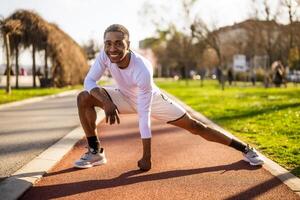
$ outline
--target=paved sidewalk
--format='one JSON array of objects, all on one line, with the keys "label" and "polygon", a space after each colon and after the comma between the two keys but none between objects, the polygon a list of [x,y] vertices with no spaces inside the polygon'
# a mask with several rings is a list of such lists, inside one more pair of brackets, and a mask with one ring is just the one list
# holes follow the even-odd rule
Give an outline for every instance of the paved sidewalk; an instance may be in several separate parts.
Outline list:
[{"label": "paved sidewalk", "polygon": [[32,98],[24,100],[0,105],[0,154],[1,161],[0,166],[0,199],[11,200],[16,199],[32,186],[32,184],[57,163],[74,145],[77,141],[83,137],[81,128],[78,128],[79,122],[76,105],[76,100],[77,90],[72,90],[53,95]]},{"label": "paved sidewalk", "polygon": [[241,153],[222,145],[208,142],[181,129],[153,120],[152,126],[153,134],[152,144],[153,162],[153,168],[148,172],[143,173],[138,170],[136,163],[141,155],[142,145],[140,139],[136,115],[123,115],[121,119],[121,124],[110,126],[102,122],[98,127],[99,134],[102,144],[105,148],[108,161],[107,165],[80,170],[73,168],[73,162],[85,152],[86,140],[80,140],[72,150],[51,170],[36,184],[20,198],[24,200],[45,199],[123,199],[137,200],[158,199],[290,199],[300,199],[293,191],[262,167],[254,167],[243,161]]},{"label": "paved sidewalk", "polygon": [[59,94],[42,97],[33,98],[23,101],[0,105],[0,160],[0,180],[5,178],[13,173],[30,161],[69,132],[79,125],[76,103],[76,99],[77,91],[68,91]]}]

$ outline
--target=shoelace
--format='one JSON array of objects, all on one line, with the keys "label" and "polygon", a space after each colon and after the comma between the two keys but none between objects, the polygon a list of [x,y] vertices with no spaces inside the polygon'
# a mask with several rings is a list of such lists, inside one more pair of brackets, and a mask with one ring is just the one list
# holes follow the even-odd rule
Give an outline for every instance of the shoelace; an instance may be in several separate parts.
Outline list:
[{"label": "shoelace", "polygon": [[258,154],[256,152],[252,152],[251,156],[252,158],[257,157],[258,157]]},{"label": "shoelace", "polygon": [[249,153],[252,158],[254,157],[258,157],[258,155],[254,149],[255,148],[249,148],[247,152],[248,153]]},{"label": "shoelace", "polygon": [[90,151],[88,151],[80,158],[83,160],[87,160],[90,153]]},{"label": "shoelace", "polygon": [[86,151],[85,154],[80,158],[83,160],[87,160],[89,156],[90,153],[92,153],[91,149],[87,146],[84,147],[87,149],[87,153]]}]

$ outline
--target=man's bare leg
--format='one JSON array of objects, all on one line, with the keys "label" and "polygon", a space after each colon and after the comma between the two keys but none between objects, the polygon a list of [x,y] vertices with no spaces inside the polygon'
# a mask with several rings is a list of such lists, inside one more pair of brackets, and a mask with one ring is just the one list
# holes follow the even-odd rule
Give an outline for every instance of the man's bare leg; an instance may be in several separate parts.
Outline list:
[{"label": "man's bare leg", "polygon": [[173,122],[170,122],[170,124],[183,128],[194,134],[198,135],[209,141],[215,142],[229,146],[241,152],[243,152],[244,156],[244,160],[250,163],[250,165],[261,165],[264,163],[263,158],[259,156],[255,150],[242,142],[235,139],[215,129],[204,124],[196,119],[195,119],[188,114],[185,115],[185,116],[178,120]]},{"label": "man's bare leg", "polygon": [[[232,142],[232,138],[229,137],[216,130],[209,127],[204,124],[193,118],[188,114],[187,113],[184,117],[176,121],[172,122],[170,122],[170,124],[183,128],[194,134],[199,135],[207,140],[219,143],[226,145],[230,145]],[[138,163],[139,168],[144,171],[148,171],[151,167],[151,139],[143,139],[143,157]]]},{"label": "man's bare leg", "polygon": [[81,124],[85,133],[86,137],[95,136],[96,136],[96,118],[97,116],[95,108],[97,106],[103,109],[103,106],[101,102],[96,99],[86,91],[82,91],[82,92],[78,94],[77,98],[77,102],[78,112]]},{"label": "man's bare leg", "polygon": [[220,143],[225,145],[229,145],[231,142],[232,138],[231,138],[216,130],[193,118],[188,114],[185,115],[185,116],[180,119],[176,121],[170,122],[170,124],[177,126],[186,130],[192,133],[193,134],[198,135],[209,141]]},{"label": "man's bare leg", "polygon": [[82,91],[78,96],[77,99],[77,103],[79,118],[85,134],[86,136],[89,147],[95,152],[98,152],[100,148],[100,144],[96,131],[96,120],[97,116],[95,108],[97,106],[102,108],[103,106],[101,102],[96,99],[86,91]]},{"label": "man's bare leg", "polygon": [[110,99],[104,89],[100,88],[93,88],[89,94],[87,91],[83,91],[78,95],[77,100],[77,104],[79,117],[86,136],[88,137],[92,136],[96,136],[96,123],[95,125],[97,115],[96,114],[95,107],[99,107],[103,109],[105,113],[106,117],[106,122],[110,121],[109,122],[110,124],[114,124],[115,122],[120,123],[119,118],[117,113],[117,109],[113,102]]},{"label": "man's bare leg", "polygon": [[198,135],[209,141],[210,141],[230,146],[244,153],[247,146],[247,145],[241,142],[236,140],[225,134],[211,127],[206,125],[203,123],[192,117],[187,113],[185,116],[178,120],[173,122],[170,122],[170,124],[180,127],[188,131],[193,134]]},{"label": "man's bare leg", "polygon": [[114,124],[117,121],[119,124],[119,118],[116,111],[116,107],[113,103],[108,96],[106,92],[103,88],[94,88],[88,93],[87,91],[83,91],[78,95],[77,100],[77,104],[80,121],[86,136],[89,146],[96,151],[98,151],[100,147],[99,148],[100,143],[97,136],[96,129],[96,120],[97,116],[95,108],[96,106],[102,108],[105,112],[106,118],[106,122],[110,121],[110,124]]},{"label": "man's bare leg", "polygon": [[90,92],[84,91],[79,94],[77,98],[77,102],[79,118],[86,136],[89,148],[88,152],[83,155],[79,160],[75,161],[74,166],[77,168],[87,168],[99,165],[105,164],[107,161],[105,156],[104,149],[100,147],[100,142],[97,136],[96,127],[96,120],[97,116],[95,108],[96,106],[102,108],[105,112],[106,118],[106,122],[110,121],[110,124],[114,124],[115,122],[120,123],[119,118],[117,113],[117,109],[113,102],[110,99],[104,89],[100,88],[93,88]]}]

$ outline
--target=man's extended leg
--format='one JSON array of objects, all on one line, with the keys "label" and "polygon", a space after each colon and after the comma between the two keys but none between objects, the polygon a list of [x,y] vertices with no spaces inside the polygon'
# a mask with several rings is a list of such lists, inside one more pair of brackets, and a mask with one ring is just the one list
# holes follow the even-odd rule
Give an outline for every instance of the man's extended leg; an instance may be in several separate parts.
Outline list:
[{"label": "man's extended leg", "polygon": [[219,131],[216,130],[195,119],[192,117],[187,113],[187,114],[178,120],[170,122],[169,123],[176,126],[180,127],[187,130],[193,134],[198,135],[209,141],[220,143],[226,145],[230,145],[232,138],[231,138],[224,134]]},{"label": "man's extended leg", "polygon": [[253,149],[251,149],[245,144],[235,139],[230,137],[223,133],[211,127],[210,127],[195,119],[188,114],[186,114],[186,115],[178,120],[170,122],[170,124],[183,128],[194,134],[198,135],[209,141],[215,142],[230,146],[244,153],[244,159],[252,165],[259,165],[263,164],[263,161],[257,154]]}]

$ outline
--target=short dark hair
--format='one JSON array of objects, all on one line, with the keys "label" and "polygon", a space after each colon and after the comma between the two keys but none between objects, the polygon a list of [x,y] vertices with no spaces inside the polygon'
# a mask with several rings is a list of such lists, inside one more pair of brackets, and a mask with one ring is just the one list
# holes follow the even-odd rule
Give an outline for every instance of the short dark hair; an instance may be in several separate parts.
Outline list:
[{"label": "short dark hair", "polygon": [[105,37],[106,33],[111,32],[121,32],[125,38],[126,35],[128,40],[129,40],[129,33],[128,29],[124,26],[120,24],[113,24],[111,25],[107,28],[106,29],[104,33],[103,37]]}]

